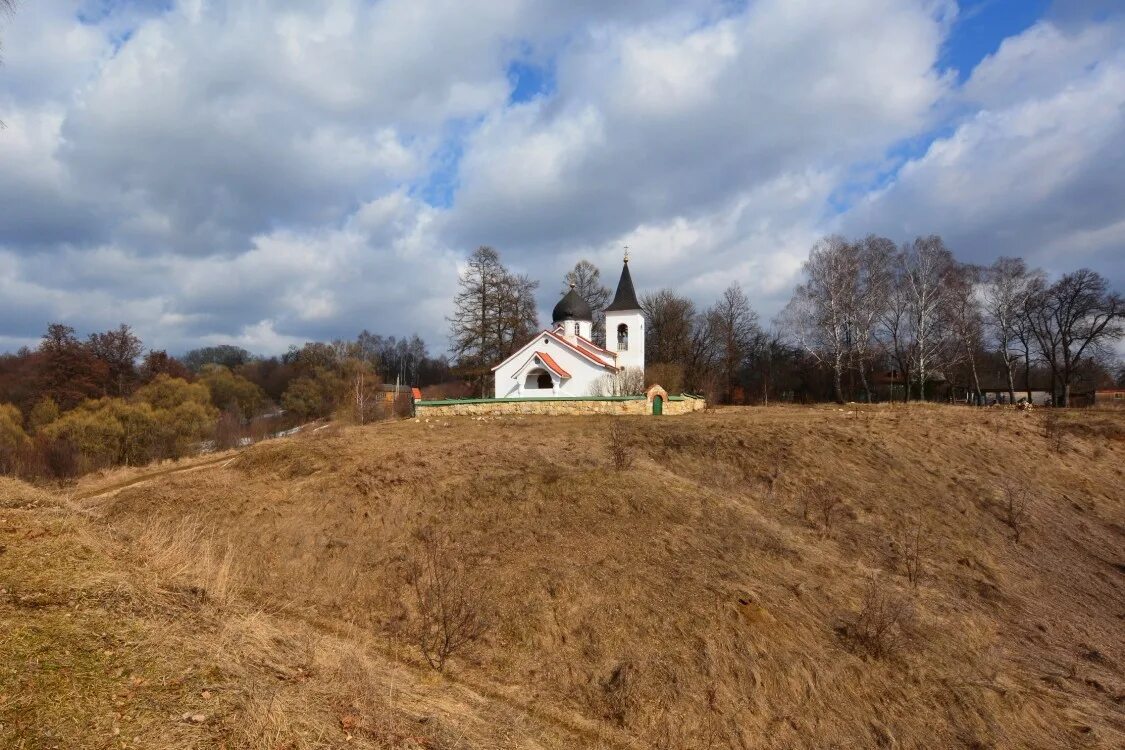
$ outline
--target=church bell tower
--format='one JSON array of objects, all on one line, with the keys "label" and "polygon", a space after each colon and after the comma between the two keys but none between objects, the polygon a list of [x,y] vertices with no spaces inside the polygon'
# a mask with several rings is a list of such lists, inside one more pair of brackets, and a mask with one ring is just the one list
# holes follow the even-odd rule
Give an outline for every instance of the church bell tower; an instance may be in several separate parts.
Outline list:
[{"label": "church bell tower", "polygon": [[637,299],[628,264],[629,256],[626,249],[622,271],[613,301],[605,310],[606,348],[617,355],[617,366],[629,369],[638,369],[643,373],[645,365],[644,359],[645,341],[644,317]]}]

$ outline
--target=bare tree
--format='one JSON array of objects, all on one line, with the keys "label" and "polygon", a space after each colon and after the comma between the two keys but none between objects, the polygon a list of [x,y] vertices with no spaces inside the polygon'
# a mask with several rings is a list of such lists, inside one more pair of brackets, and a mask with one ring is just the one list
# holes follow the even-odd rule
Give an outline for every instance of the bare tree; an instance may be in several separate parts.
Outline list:
[{"label": "bare tree", "polygon": [[859,272],[858,252],[841,236],[829,236],[817,242],[803,267],[805,281],[796,288],[794,295],[779,318],[796,342],[818,361],[832,368],[834,399],[843,404],[843,374],[850,352],[851,325],[854,314]]},{"label": "bare tree", "polygon": [[1031,329],[1041,353],[1051,368],[1053,384],[1061,388],[1061,405],[1070,406],[1072,383],[1080,367],[1105,347],[1125,336],[1125,302],[1119,294],[1110,292],[1105,278],[1088,268],[1065,275],[1054,284],[1031,297],[1028,310]]},{"label": "bare tree", "polygon": [[1026,305],[1038,278],[1042,278],[1042,272],[1028,270],[1023,260],[1019,258],[1001,257],[985,271],[982,288],[984,318],[990,338],[1003,364],[1008,388],[1010,404],[1015,402],[1015,363],[1020,357],[1021,344],[1026,367],[1025,377],[1030,369],[1030,338],[1024,322]]},{"label": "bare tree", "polygon": [[122,323],[118,328],[101,333],[90,334],[87,345],[92,354],[105,363],[108,373],[105,390],[109,396],[123,397],[131,392],[137,381],[136,362],[143,350],[142,342],[127,324]]},{"label": "bare tree", "polygon": [[689,391],[695,393],[707,391],[711,383],[715,347],[706,316],[699,315],[692,301],[667,289],[644,295],[639,302],[646,321],[645,352],[646,363],[651,366],[666,364],[680,366],[683,370],[683,386]]},{"label": "bare tree", "polygon": [[771,392],[775,389],[780,364],[793,358],[797,352],[789,347],[785,340],[785,336],[774,325],[768,330],[758,330],[751,348],[749,367],[751,378],[761,381],[761,404],[766,405],[770,403]]},{"label": "bare tree", "polygon": [[[954,272],[950,274],[949,289],[949,315],[950,333],[956,344],[955,355],[956,361],[968,363],[973,393],[977,404],[983,404],[983,394],[981,389],[977,365],[977,353],[982,349],[984,340],[984,321],[983,312],[978,293],[978,283],[982,275],[982,269],[973,265],[959,265]],[[954,360],[950,359],[946,364],[952,364]]]},{"label": "bare tree", "polygon": [[605,346],[605,320],[604,309],[608,306],[611,293],[610,289],[601,284],[600,269],[589,261],[582,259],[565,275],[562,293],[566,293],[573,286],[576,291],[590,306],[593,311],[593,319],[592,334],[594,342],[600,346]]},{"label": "bare tree", "polygon": [[482,605],[483,592],[477,589],[475,567],[469,557],[457,554],[450,540],[439,532],[427,528],[416,534],[417,546],[410,555],[407,573],[415,595],[417,610],[415,636],[419,647],[430,666],[442,672],[449,657],[480,638],[486,633],[490,625]]},{"label": "bare tree", "polygon": [[914,368],[917,379],[919,397],[925,400],[925,386],[927,379],[937,367],[941,366],[948,351],[947,327],[949,320],[951,292],[957,271],[958,265],[940,237],[933,235],[923,238],[917,238],[912,244],[905,247],[900,255],[903,273],[899,278],[905,287],[908,304],[908,322],[914,350]]},{"label": "bare tree", "polygon": [[893,260],[891,275],[883,307],[879,315],[876,337],[884,347],[902,378],[904,386],[903,401],[909,401],[911,392],[913,368],[915,359],[916,343],[913,338],[910,321],[911,299],[907,285],[903,280],[905,270],[897,253]]},{"label": "bare tree", "polygon": [[537,326],[534,292],[538,284],[527,277],[514,275],[503,266],[498,253],[490,247],[482,246],[471,255],[459,279],[459,290],[455,298],[455,313],[449,320],[451,328],[451,349],[463,373],[475,380],[481,396],[486,395],[490,385],[492,366],[511,354],[517,344],[528,337]]},{"label": "bare tree", "polygon": [[858,372],[863,390],[869,402],[871,400],[872,386],[868,379],[868,372],[879,343],[876,334],[883,316],[890,302],[891,286],[893,279],[893,265],[896,254],[896,246],[892,240],[874,235],[870,235],[861,242],[859,250],[859,277],[851,319],[851,334],[849,338],[853,363]]},{"label": "bare tree", "polygon": [[376,386],[380,383],[369,361],[356,357],[352,357],[344,361],[343,366],[344,373],[347,380],[348,394],[356,423],[361,425],[367,422],[371,414]]},{"label": "bare tree", "polygon": [[740,372],[748,358],[758,332],[758,318],[741,287],[735,282],[728,287],[718,301],[708,312],[708,332],[716,353],[718,375],[722,382],[726,398],[730,401],[737,385]]},{"label": "bare tree", "polygon": [[697,311],[691,300],[680,296],[668,288],[643,295],[640,302],[646,325],[645,348],[646,363],[686,363],[692,346],[692,337],[696,324]]}]

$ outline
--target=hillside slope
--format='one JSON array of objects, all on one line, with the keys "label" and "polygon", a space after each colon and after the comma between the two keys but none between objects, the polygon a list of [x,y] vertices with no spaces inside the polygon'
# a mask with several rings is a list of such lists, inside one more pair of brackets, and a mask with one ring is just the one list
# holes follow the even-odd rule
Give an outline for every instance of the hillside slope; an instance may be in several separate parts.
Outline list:
[{"label": "hillside slope", "polygon": [[[855,412],[829,408],[722,409],[678,418],[449,419],[338,429],[262,444],[197,469],[145,478],[143,471],[90,478],[68,494],[49,495],[11,482],[0,486],[0,663],[0,745],[34,747],[473,748],[1122,747],[1125,734],[1125,414],[1067,412],[1060,453],[1039,414],[901,405]],[[452,654],[442,674],[430,668],[417,645],[420,618],[415,573],[441,571],[485,628],[481,638]],[[609,446],[615,427],[632,467],[615,471]]]}]

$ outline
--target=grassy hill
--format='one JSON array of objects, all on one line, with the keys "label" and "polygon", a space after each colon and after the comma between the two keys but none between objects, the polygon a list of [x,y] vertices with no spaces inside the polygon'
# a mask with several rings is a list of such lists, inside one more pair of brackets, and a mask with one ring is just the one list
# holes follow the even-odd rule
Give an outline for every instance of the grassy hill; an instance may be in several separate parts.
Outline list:
[{"label": "grassy hill", "polygon": [[[886,406],[855,411],[832,408],[721,409],[684,417],[451,419],[327,429],[189,463],[95,476],[55,493],[0,479],[0,746],[82,748],[617,748],[1122,747],[1125,736],[1125,413],[1067,412],[1056,425],[1038,413],[927,406]],[[455,649],[438,671],[419,645],[444,608],[446,625],[461,625],[478,637]]]}]

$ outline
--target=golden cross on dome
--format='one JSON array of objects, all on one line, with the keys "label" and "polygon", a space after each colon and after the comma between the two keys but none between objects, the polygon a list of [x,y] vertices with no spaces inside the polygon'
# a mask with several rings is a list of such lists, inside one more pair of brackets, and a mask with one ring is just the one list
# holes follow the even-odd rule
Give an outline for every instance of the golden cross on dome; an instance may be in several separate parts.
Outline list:
[{"label": "golden cross on dome", "polygon": [[627,245],[624,245],[624,261],[626,264],[629,260],[629,245],[625,244]]}]

